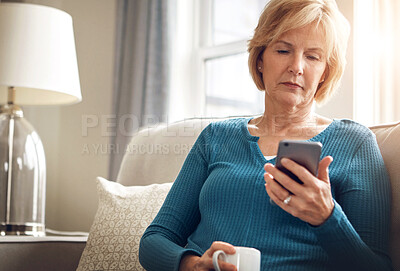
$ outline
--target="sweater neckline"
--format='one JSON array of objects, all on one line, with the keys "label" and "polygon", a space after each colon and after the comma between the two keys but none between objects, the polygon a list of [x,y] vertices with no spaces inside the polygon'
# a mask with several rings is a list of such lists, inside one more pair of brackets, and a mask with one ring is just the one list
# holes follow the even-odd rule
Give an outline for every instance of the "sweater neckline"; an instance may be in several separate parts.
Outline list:
[{"label": "sweater neckline", "polygon": [[[247,140],[250,141],[255,149],[259,154],[259,155],[263,161],[263,162],[268,161],[272,161],[276,160],[276,157],[273,158],[269,160],[266,159],[260,149],[257,143],[260,137],[251,135],[248,129],[248,123],[255,117],[249,117],[247,118],[243,118],[242,125],[242,133]],[[311,138],[306,140],[302,140],[302,141],[307,142],[319,142],[322,137],[326,134],[330,132],[337,124],[339,120],[337,119],[333,119],[333,121],[322,131],[318,134]]]},{"label": "sweater neckline", "polygon": [[[244,118],[242,124],[243,133],[244,135],[248,140],[257,142],[260,139],[258,138],[260,137],[251,135],[248,129],[248,123],[255,117],[247,117],[249,118]],[[314,142],[316,141],[326,133],[330,131],[336,124],[338,121],[339,120],[334,118],[332,122],[322,131],[318,134],[311,138],[303,141],[310,142]]]}]

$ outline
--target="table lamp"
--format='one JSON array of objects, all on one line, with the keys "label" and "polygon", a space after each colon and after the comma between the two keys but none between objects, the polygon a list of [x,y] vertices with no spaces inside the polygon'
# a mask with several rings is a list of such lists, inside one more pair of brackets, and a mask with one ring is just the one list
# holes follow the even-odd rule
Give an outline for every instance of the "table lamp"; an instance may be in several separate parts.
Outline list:
[{"label": "table lamp", "polygon": [[0,3],[0,156],[0,235],[22,235],[45,236],[45,211],[46,167],[45,156],[42,142],[32,126],[23,116],[23,111],[19,105],[56,105],[76,103],[82,101],[80,86],[72,19],[70,15],[64,12],[53,8],[37,5],[18,3]]}]

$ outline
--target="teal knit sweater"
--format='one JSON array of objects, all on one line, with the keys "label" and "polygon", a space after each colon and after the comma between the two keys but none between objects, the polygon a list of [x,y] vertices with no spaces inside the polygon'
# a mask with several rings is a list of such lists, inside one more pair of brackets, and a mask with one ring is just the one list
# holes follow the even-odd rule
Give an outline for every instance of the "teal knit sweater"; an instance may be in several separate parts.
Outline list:
[{"label": "teal knit sweater", "polygon": [[258,146],[258,137],[250,135],[247,126],[250,119],[240,118],[210,124],[203,130],[189,154],[177,178],[160,211],[141,239],[139,255],[141,263],[145,269],[151,271],[178,270],[182,256],[188,254],[202,255],[211,245],[213,241],[224,241],[236,246],[245,246],[257,248],[262,252],[261,270],[391,270],[391,263],[388,253],[388,238],[390,219],[390,182],[374,135],[368,128],[349,120],[335,120],[322,132],[307,141],[320,141],[323,145],[321,158],[329,155],[335,158],[330,166],[330,180],[335,206],[332,214],[323,225],[315,227],[287,213],[276,205],[271,204],[265,189],[264,172],[263,165],[268,162],[275,163],[275,158],[267,161]]}]

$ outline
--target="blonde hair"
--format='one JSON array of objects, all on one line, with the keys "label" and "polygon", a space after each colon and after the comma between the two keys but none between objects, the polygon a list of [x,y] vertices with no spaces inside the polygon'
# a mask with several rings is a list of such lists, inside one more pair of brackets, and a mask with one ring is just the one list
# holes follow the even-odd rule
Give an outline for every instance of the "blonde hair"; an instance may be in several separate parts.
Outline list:
[{"label": "blonde hair", "polygon": [[340,80],[344,72],[346,61],[345,57],[350,29],[349,23],[339,10],[334,0],[271,0],[265,7],[261,15],[253,37],[248,44],[249,59],[248,62],[250,73],[256,85],[259,90],[265,90],[262,74],[257,68],[257,63],[267,46],[275,41],[283,34],[288,31],[306,26],[315,23],[317,27],[321,25],[325,35],[327,54],[327,64],[324,82],[319,85],[315,95],[315,99],[318,104],[322,104],[329,99],[340,85]]}]

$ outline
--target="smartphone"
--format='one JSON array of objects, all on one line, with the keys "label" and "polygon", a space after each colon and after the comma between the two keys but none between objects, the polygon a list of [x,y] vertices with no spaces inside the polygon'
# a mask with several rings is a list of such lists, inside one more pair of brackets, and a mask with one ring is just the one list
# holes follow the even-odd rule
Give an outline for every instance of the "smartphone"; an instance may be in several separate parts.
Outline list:
[{"label": "smartphone", "polygon": [[276,162],[276,167],[287,175],[294,180],[301,184],[303,183],[298,177],[281,165],[281,158],[288,158],[303,166],[304,167],[315,176],[317,176],[318,166],[320,159],[322,148],[322,144],[319,142],[310,142],[291,140],[282,140],[279,144]]}]

